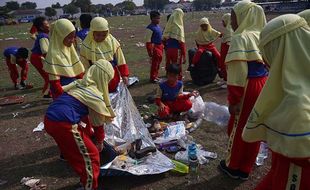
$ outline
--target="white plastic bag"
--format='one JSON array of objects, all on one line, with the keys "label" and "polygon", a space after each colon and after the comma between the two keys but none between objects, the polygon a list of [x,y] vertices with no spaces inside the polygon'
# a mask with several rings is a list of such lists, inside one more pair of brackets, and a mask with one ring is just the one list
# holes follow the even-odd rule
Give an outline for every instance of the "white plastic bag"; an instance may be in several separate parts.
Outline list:
[{"label": "white plastic bag", "polygon": [[196,97],[191,97],[190,100],[192,103],[192,107],[188,112],[189,117],[194,119],[198,119],[203,113],[205,109],[205,104],[201,96],[197,96],[199,97],[194,98]]}]

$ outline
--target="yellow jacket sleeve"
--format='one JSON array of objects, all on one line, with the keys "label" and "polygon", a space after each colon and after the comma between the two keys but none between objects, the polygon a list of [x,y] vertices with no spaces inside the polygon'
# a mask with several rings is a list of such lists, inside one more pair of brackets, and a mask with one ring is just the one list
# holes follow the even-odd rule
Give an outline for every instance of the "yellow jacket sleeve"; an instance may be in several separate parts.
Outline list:
[{"label": "yellow jacket sleeve", "polygon": [[122,50],[120,46],[116,51],[115,55],[117,62],[117,64],[118,66],[126,64],[126,61]]},{"label": "yellow jacket sleeve", "polygon": [[42,54],[47,54],[49,45],[49,40],[46,38],[41,38],[39,42],[40,43],[40,47]]},{"label": "yellow jacket sleeve", "polygon": [[89,64],[90,61],[85,58],[84,56],[80,56],[80,59],[85,69],[85,73],[87,71],[90,66],[90,62]]},{"label": "yellow jacket sleeve", "polygon": [[227,85],[237,86],[241,87],[245,87],[247,82],[248,68],[247,62],[245,61],[232,61],[227,64]]}]

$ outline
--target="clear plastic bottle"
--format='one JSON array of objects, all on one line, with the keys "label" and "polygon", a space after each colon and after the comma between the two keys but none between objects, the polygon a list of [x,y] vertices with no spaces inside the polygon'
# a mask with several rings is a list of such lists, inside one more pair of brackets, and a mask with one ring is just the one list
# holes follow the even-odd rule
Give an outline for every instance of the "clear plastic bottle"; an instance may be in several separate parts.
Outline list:
[{"label": "clear plastic bottle", "polygon": [[262,166],[264,164],[264,160],[268,157],[268,147],[266,143],[265,142],[261,142],[259,152],[256,158],[256,165],[258,166]]},{"label": "clear plastic bottle", "polygon": [[197,147],[195,143],[193,143],[188,146],[188,152],[189,170],[189,177],[188,184],[193,184],[198,183],[199,179],[199,163],[197,155]]}]

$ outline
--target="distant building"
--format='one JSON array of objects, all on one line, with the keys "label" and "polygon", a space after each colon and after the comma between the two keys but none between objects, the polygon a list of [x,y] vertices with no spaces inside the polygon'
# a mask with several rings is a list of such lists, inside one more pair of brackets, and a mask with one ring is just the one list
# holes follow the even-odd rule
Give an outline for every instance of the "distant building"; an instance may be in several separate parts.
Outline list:
[{"label": "distant building", "polygon": [[136,7],[137,8],[133,11],[133,15],[145,15],[149,12],[148,11],[144,6],[140,6]]},{"label": "distant building", "polygon": [[194,11],[194,7],[192,2],[183,0],[181,0],[177,3],[173,2],[171,2],[168,4],[164,6],[164,12],[167,13],[171,13],[174,9],[179,8],[180,8],[185,12],[189,12]]},{"label": "distant building", "polygon": [[15,18],[17,19],[26,18],[34,18],[38,16],[41,16],[42,14],[42,12],[36,9],[31,9],[27,10],[14,10],[8,13],[8,15],[10,15]]}]

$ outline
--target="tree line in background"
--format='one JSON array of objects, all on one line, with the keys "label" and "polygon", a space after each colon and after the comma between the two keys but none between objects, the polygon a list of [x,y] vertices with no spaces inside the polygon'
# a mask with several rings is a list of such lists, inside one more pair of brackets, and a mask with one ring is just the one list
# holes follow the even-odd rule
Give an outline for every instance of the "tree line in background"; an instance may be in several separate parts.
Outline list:
[{"label": "tree line in background", "polygon": [[[91,0],[72,0],[70,3],[63,6],[61,6],[59,2],[50,6],[45,9],[45,15],[49,17],[54,17],[57,13],[55,9],[62,8],[64,13],[68,14],[73,15],[77,13],[81,10],[81,12],[88,12],[105,15],[114,14],[122,12],[127,13],[132,13],[137,7],[135,3],[130,0],[126,0],[122,2],[115,5],[111,4],[112,3],[106,4],[100,4],[96,5],[92,4]],[[13,10],[17,10],[22,9],[20,10],[31,9],[36,9],[37,3],[28,1],[20,4],[16,1],[11,1],[7,2],[5,6],[0,7],[0,14],[7,13]],[[209,10],[213,7],[219,6],[221,0],[193,0],[193,5],[196,10]],[[165,5],[169,4],[169,0],[144,0],[144,7],[151,10],[163,10]],[[279,0],[253,0],[256,2],[279,1]],[[283,2],[288,1],[292,0],[280,0]]]}]

